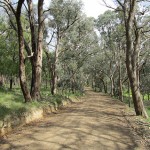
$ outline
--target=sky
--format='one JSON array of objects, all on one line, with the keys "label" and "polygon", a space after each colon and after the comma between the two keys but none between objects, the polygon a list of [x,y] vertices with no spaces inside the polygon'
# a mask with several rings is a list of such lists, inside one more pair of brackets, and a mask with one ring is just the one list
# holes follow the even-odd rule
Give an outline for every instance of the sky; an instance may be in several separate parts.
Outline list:
[{"label": "sky", "polygon": [[[82,0],[84,4],[84,10],[83,10],[86,14],[88,17],[92,17],[96,18],[101,14],[105,12],[105,11],[109,9],[104,5],[103,0]],[[112,0],[106,0],[107,4],[112,7],[114,7],[114,4]]]},{"label": "sky", "polygon": [[[104,5],[103,0],[82,0],[82,1],[84,5],[83,11],[88,17],[92,17],[96,18],[101,14],[105,12],[105,11],[109,9],[105,6]],[[114,6],[113,0],[105,0],[109,6],[110,5],[111,7],[115,7]],[[49,5],[50,0],[46,0],[44,1],[46,6],[50,6]]]}]

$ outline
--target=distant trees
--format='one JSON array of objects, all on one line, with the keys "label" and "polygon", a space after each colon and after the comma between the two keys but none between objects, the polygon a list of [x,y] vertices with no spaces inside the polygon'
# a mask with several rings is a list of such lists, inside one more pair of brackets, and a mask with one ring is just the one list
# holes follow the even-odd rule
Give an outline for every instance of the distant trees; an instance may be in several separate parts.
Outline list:
[{"label": "distant trees", "polygon": [[4,76],[9,79],[10,86],[9,87],[11,90],[13,86],[14,77],[17,76],[18,72],[18,54],[17,49],[18,45],[16,41],[17,41],[17,38],[15,38],[15,32],[14,32],[11,30],[7,30],[8,26],[7,23],[8,23],[6,19],[2,18],[0,18],[0,35],[1,33],[0,40],[0,78],[1,86],[4,86]]},{"label": "distant trees", "polygon": [[[103,60],[104,63],[107,62],[106,66],[100,71],[104,73],[103,74],[107,75],[110,81],[110,88],[111,86],[110,92],[111,96],[113,96],[117,94],[115,93],[119,93],[119,96],[122,102],[123,99],[122,94],[122,78],[123,78],[121,73],[122,69],[122,64],[123,59],[122,54],[124,53],[123,48],[124,40],[120,37],[124,35],[123,31],[120,32],[121,28],[123,29],[120,23],[119,17],[117,16],[115,12],[110,11],[106,11],[105,13],[99,16],[97,22],[96,21],[96,26],[100,34],[101,38],[101,44],[102,48],[101,52],[104,53],[101,55],[104,55]],[[116,74],[118,74],[117,78],[116,75]],[[122,35],[119,34],[121,33]]]},{"label": "distant trees", "polygon": [[58,72],[59,54],[61,52],[62,46],[62,40],[65,38],[67,30],[72,27],[75,23],[76,21],[80,19],[81,9],[81,3],[77,1],[73,1],[65,0],[67,1],[52,0],[50,4],[49,10],[47,14],[47,15],[49,19],[48,26],[49,30],[52,34],[50,38],[49,47],[53,46],[54,52],[54,60],[51,64],[51,92],[52,94],[56,94],[57,90],[57,86],[58,80],[59,77],[57,72]]},{"label": "distant trees", "polygon": [[[82,86],[81,79],[81,70],[80,70],[83,65],[84,62],[92,51],[92,47],[96,42],[96,34],[94,30],[94,19],[90,18],[88,18],[81,12],[82,4],[80,1],[69,0],[65,0],[67,1],[51,1],[49,9],[46,14],[48,17],[47,30],[47,39],[49,39],[47,45],[46,55],[47,57],[50,75],[51,85],[51,92],[52,94],[56,94],[58,92],[58,88],[64,89],[65,88],[73,92],[74,93],[77,89],[81,89],[80,83]],[[47,50],[51,48],[51,51]]]},{"label": "distant trees", "polygon": [[62,50],[60,54],[60,66],[62,69],[65,75],[60,78],[60,82],[62,82],[65,86],[66,88],[70,88],[73,93],[77,90],[82,91],[83,87],[85,83],[85,79],[83,69],[89,59],[98,49],[95,48],[98,46],[98,39],[96,34],[94,30],[94,22],[93,18],[87,18],[86,16],[82,15],[78,21],[66,32],[66,36],[64,38],[62,42]]},{"label": "distant trees", "polygon": [[[100,15],[97,21],[97,27],[100,33],[102,49],[104,51],[103,54],[109,61],[106,61],[109,63],[106,68],[109,68],[110,73],[106,73],[106,69],[100,71],[110,79],[111,87],[110,92],[111,90],[111,95],[116,95],[116,91],[119,96],[120,100],[123,100],[122,94],[122,84],[129,79],[135,111],[137,115],[141,115],[145,117],[148,117],[144,107],[140,91],[140,87],[142,87],[141,82],[142,84],[141,78],[142,80],[141,73],[142,69],[145,65],[149,56],[145,45],[150,38],[146,37],[149,31],[148,19],[149,20],[148,14],[149,12],[146,4],[144,7],[144,1],[138,1],[134,0],[130,1],[125,1],[115,0],[117,7],[114,11],[108,11],[103,14],[105,15]],[[123,68],[126,63],[126,70]],[[110,7],[108,4],[104,1],[107,6]],[[117,79],[116,82],[117,83],[115,86],[115,79]],[[117,91],[115,87],[119,87]],[[112,75],[111,69],[114,73]],[[126,76],[126,71],[127,73],[127,79]]]}]

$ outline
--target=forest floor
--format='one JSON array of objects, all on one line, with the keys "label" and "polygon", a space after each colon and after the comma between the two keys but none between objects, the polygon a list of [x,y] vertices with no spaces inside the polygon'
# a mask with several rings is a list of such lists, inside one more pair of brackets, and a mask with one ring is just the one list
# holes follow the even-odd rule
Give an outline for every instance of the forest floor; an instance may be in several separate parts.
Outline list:
[{"label": "forest floor", "polygon": [[[140,118],[137,118],[131,110],[124,104],[119,101],[101,93],[96,93],[87,88],[85,96],[82,98],[82,102],[73,103],[68,106],[62,108],[56,113],[47,115],[43,119],[29,124],[19,128],[1,139],[0,142],[0,150],[64,150],[125,150],[147,150],[150,143],[145,136],[149,130],[149,129],[145,127],[143,129],[143,122],[140,121]],[[142,123],[142,128],[140,127]]]}]

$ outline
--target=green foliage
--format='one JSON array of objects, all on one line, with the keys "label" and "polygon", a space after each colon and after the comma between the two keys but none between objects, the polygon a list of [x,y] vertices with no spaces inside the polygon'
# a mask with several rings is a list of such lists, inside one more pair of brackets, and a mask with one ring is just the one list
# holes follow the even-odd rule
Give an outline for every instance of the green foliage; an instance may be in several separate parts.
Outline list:
[{"label": "green foliage", "polygon": [[[133,104],[131,90],[130,92],[130,96],[129,93],[127,91],[127,90],[123,92],[123,96],[124,98],[123,102],[129,106],[129,102],[130,103],[130,107],[133,108],[134,108]],[[147,95],[145,95],[145,100],[143,102],[146,108],[146,110],[149,117],[150,115],[150,101],[147,100]],[[147,119],[148,122],[150,122],[150,119]]]},{"label": "green foliage", "polygon": [[11,115],[15,115],[19,116],[23,113],[26,112],[35,107],[40,107],[40,103],[36,102],[29,103],[25,104],[23,101],[23,97],[21,93],[21,90],[19,89],[15,89],[12,91],[1,89],[0,90],[0,119],[4,119],[7,116],[13,114]]},{"label": "green foliage", "polygon": [[[20,116],[24,113],[29,112],[34,108],[39,108],[44,107],[50,105],[57,107],[61,105],[63,100],[69,100],[66,97],[66,95],[63,96],[58,94],[53,96],[48,93],[50,93],[48,89],[42,89],[41,93],[43,98],[43,101],[37,102],[38,101],[33,101],[30,103],[24,103],[23,100],[23,96],[22,96],[20,88],[13,89],[12,91],[11,91],[4,89],[1,88],[0,91],[0,120],[2,120],[6,117],[11,115]],[[75,97],[80,96],[79,92],[78,92],[74,94],[69,93],[69,97]]]},{"label": "green foliage", "polygon": [[[150,106],[146,109],[148,116],[150,116]],[[150,122],[150,118],[148,118],[147,121]]]},{"label": "green foliage", "polygon": [[[52,0],[50,4],[50,14],[52,17],[53,18],[50,23],[50,26],[54,28],[58,28],[60,29],[60,31],[66,30],[67,27],[76,20],[78,15],[79,15],[81,11],[81,7],[82,5],[80,1],[70,0]],[[57,27],[56,26],[57,24]]]},{"label": "green foliage", "polygon": [[3,33],[0,37],[0,74],[2,74],[8,76],[13,76],[17,74],[18,74],[18,45],[15,31],[11,30],[7,30],[8,26],[6,21],[2,18],[0,20],[0,32]]},{"label": "green foliage", "polygon": [[[103,32],[107,30],[107,28],[112,27],[112,26],[115,27],[116,23],[117,20],[115,19],[117,19],[116,15],[117,14],[113,11],[107,10],[109,11],[104,12],[104,14],[99,15],[96,25],[96,26],[101,29],[98,29],[103,31]],[[110,30],[113,30],[113,28],[110,28]]]}]

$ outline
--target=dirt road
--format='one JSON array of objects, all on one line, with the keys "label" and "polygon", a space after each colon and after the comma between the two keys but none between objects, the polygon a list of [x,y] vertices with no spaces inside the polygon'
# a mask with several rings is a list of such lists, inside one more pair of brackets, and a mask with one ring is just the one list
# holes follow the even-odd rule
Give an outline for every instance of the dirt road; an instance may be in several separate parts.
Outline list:
[{"label": "dirt road", "polygon": [[105,95],[93,92],[89,90],[87,90],[82,102],[74,103],[59,111],[55,114],[51,114],[45,118],[41,121],[35,122],[19,129],[13,133],[8,135],[8,137],[0,141],[0,150],[62,150],[142,150],[146,149],[140,144],[137,144],[139,139],[134,135],[129,126],[122,113],[125,109],[125,105],[120,102],[118,102]]}]

